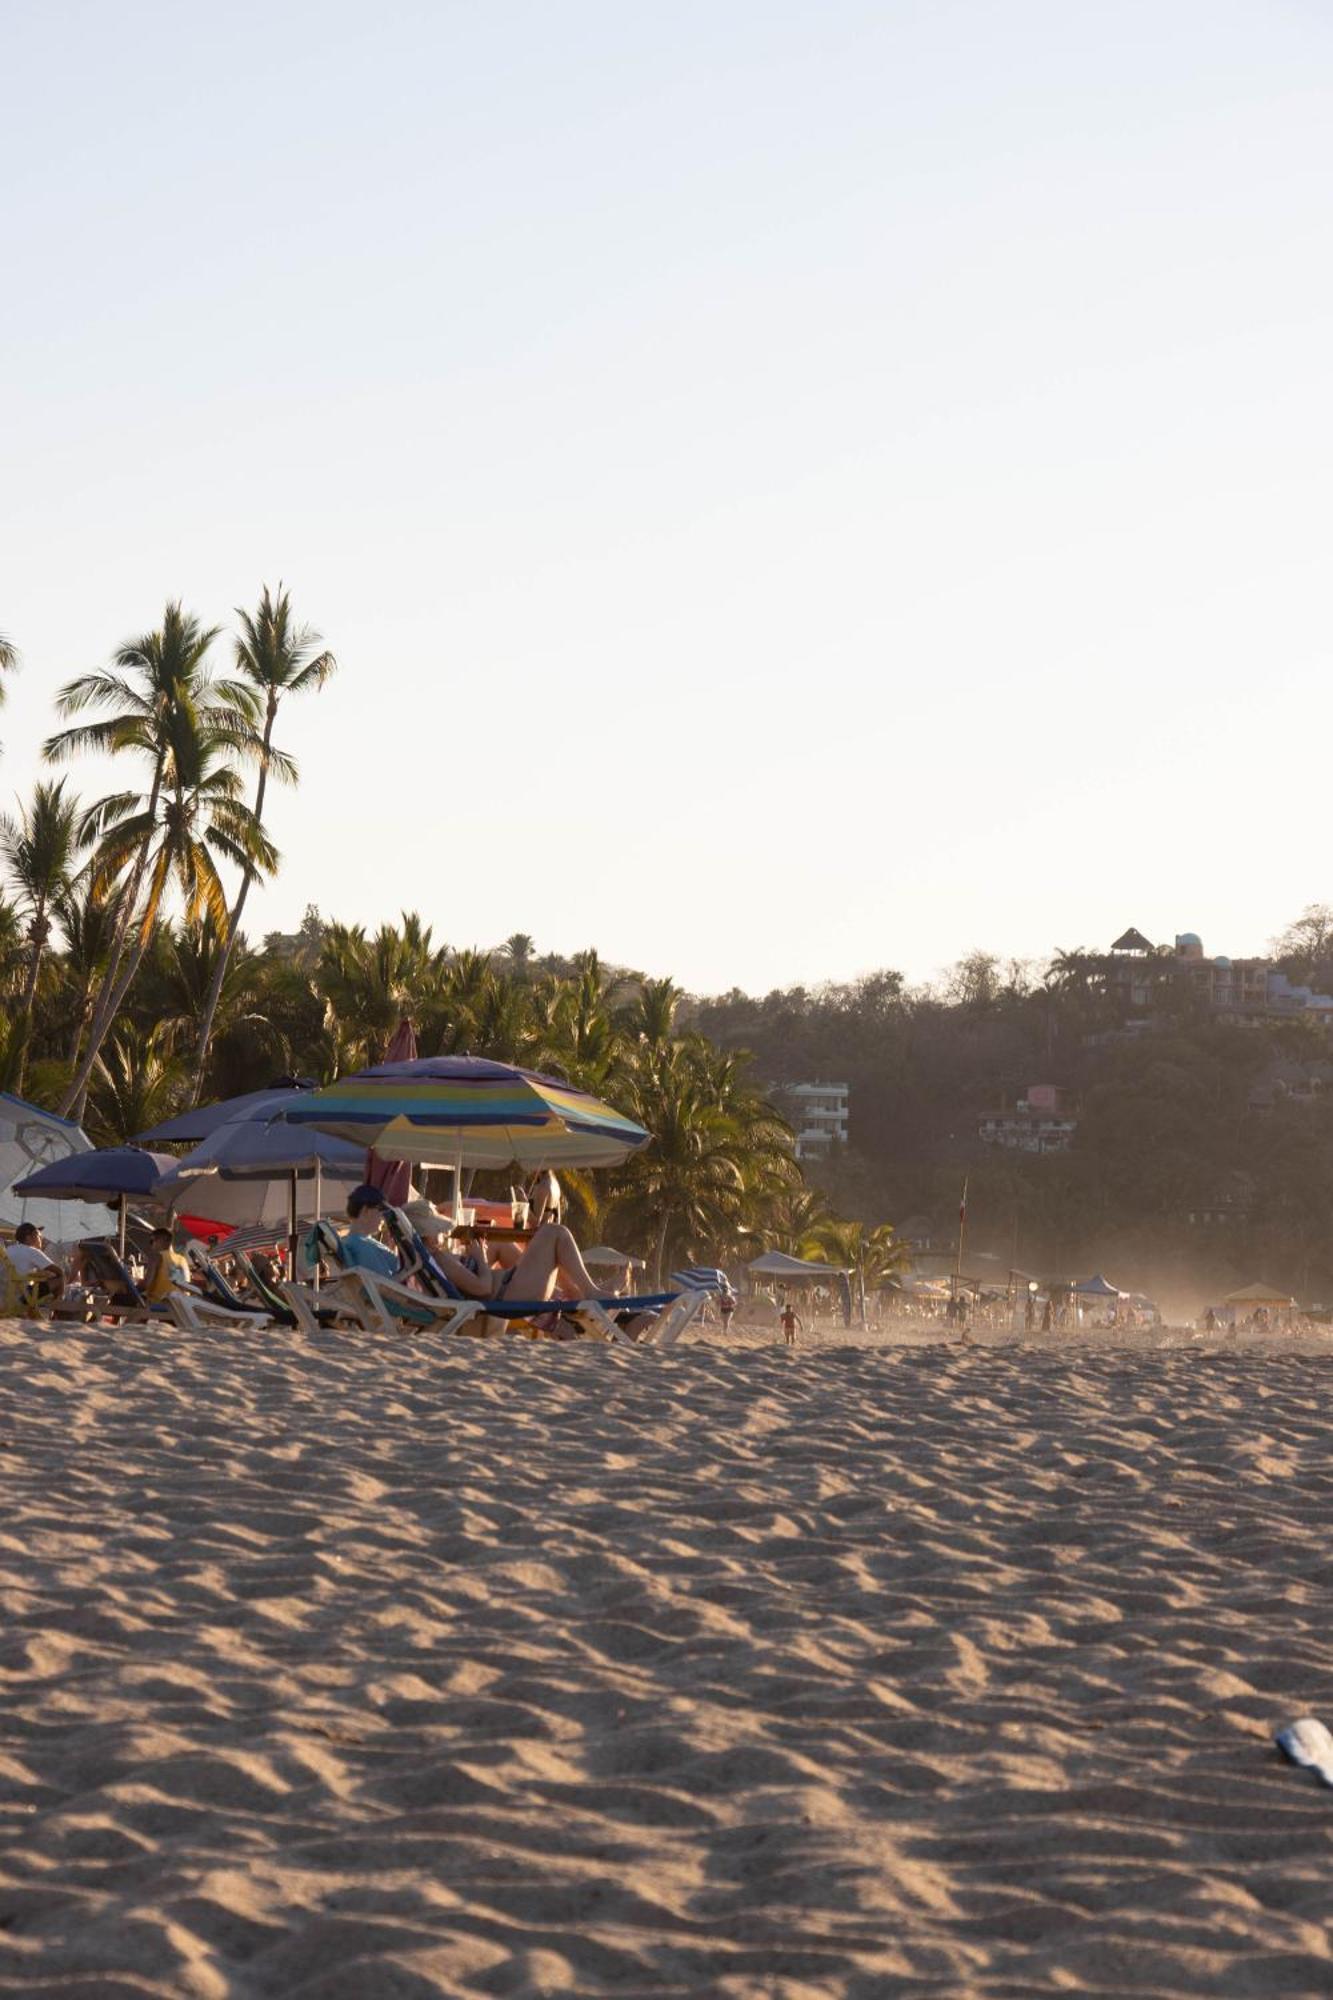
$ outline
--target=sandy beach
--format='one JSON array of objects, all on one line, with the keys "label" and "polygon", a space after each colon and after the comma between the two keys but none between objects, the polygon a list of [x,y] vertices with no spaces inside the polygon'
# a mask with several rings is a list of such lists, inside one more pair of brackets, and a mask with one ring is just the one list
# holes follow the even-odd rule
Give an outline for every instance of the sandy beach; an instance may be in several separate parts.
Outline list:
[{"label": "sandy beach", "polygon": [[38,1329],[0,1325],[0,1993],[98,2000],[187,1995],[206,2000],[413,2000],[426,1995],[1218,1995],[1316,1994],[1333,1990],[1333,1795],[1272,1750],[1273,1727],[1307,1711],[1333,1721],[1331,1343],[1155,1342],[1048,1347],[807,1342],[789,1353],[756,1336],[662,1353],[577,1346],[170,1335],[160,1330]]}]

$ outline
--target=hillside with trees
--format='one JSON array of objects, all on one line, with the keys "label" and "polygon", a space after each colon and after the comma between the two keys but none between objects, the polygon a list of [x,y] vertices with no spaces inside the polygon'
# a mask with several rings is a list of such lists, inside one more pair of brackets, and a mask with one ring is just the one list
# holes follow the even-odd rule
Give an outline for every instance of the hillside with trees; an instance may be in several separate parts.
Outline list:
[{"label": "hillside with trees", "polygon": [[[1104,954],[1061,950],[1044,966],[1025,966],[976,952],[963,959],[939,987],[912,989],[891,970],[815,990],[796,988],[755,999],[737,992],[698,1003],[690,1017],[718,1047],[751,1051],[757,1077],[781,1099],[781,1086],[803,1079],[835,1079],[850,1085],[850,1139],[813,1175],[829,1199],[853,1215],[891,1215],[913,1235],[948,1244],[955,1232],[961,1182],[967,1177],[970,1240],[1020,1268],[1045,1275],[1109,1266],[1125,1284],[1198,1290],[1261,1273],[1310,1299],[1333,1299],[1333,1047],[1326,1030],[1308,1018],[1227,1020],[1210,1013],[1164,971],[1150,1016],[1131,1021],[1106,988]],[[1030,1154],[982,1143],[978,1129],[985,1115],[1012,1106],[1038,1081],[1057,1086],[1077,1115],[1069,1150]],[[1274,946],[1276,967],[1321,989],[1333,982],[1333,911],[1307,911]]]}]

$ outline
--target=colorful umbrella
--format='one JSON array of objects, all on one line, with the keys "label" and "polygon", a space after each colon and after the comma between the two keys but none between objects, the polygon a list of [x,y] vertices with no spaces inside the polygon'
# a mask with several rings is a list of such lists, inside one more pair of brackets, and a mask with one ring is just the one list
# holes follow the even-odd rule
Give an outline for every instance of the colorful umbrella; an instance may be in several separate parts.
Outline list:
[{"label": "colorful umbrella", "polygon": [[[407,1200],[411,1177],[411,1163],[403,1158],[385,1158],[370,1147],[365,1156],[364,1179],[366,1183],[379,1189],[389,1204],[399,1207]],[[419,1054],[414,1024],[406,1017],[401,1020],[384,1054],[384,1063],[396,1063],[416,1061]]]},{"label": "colorful umbrella", "polygon": [[647,1142],[650,1135],[633,1121],[584,1091],[553,1078],[481,1058],[448,1056],[374,1066],[285,1104],[281,1116],[288,1125],[313,1126],[342,1138],[371,1145],[383,1155],[426,1165],[461,1167],[593,1167],[615,1164]]}]

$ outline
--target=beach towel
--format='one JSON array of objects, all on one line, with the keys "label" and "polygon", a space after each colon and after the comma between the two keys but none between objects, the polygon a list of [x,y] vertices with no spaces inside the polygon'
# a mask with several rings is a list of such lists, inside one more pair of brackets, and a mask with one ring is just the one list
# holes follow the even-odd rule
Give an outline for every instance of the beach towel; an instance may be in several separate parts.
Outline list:
[{"label": "beach towel", "polygon": [[1321,1721],[1307,1716],[1285,1725],[1275,1733],[1275,1741],[1283,1753],[1295,1764],[1314,1770],[1325,1784],[1333,1788],[1333,1735]]}]

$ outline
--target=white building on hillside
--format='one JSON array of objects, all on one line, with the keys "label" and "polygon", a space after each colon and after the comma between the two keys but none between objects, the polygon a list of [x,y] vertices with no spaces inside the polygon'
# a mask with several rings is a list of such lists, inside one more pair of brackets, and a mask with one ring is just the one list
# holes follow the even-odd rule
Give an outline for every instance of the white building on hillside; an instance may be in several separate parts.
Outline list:
[{"label": "white building on hillside", "polygon": [[847,1144],[849,1088],[845,1083],[812,1082],[788,1086],[784,1094],[796,1136],[796,1155],[798,1159],[818,1159],[826,1156],[834,1143]]}]

